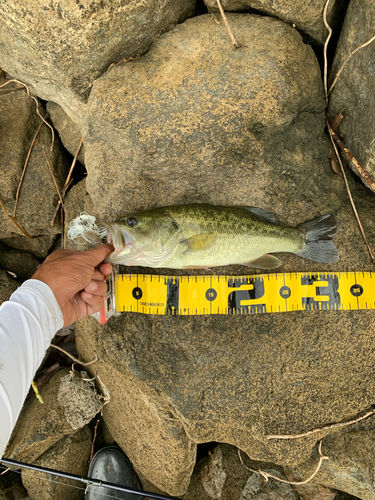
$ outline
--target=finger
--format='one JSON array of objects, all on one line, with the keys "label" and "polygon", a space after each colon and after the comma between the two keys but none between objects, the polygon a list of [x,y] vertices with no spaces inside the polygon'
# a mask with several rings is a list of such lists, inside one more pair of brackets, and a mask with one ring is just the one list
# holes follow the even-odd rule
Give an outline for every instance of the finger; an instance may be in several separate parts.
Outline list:
[{"label": "finger", "polygon": [[112,273],[113,265],[109,263],[103,263],[99,265],[98,268],[101,273],[106,276]]},{"label": "finger", "polygon": [[107,291],[107,285],[104,281],[92,280],[91,280],[89,284],[84,288],[84,291],[92,295],[98,295],[103,297],[106,295]]},{"label": "finger", "polygon": [[99,264],[109,255],[114,251],[114,247],[112,245],[108,244],[102,244],[94,248],[84,251],[81,253],[85,253],[85,258],[89,264],[93,265],[93,267],[95,267]]},{"label": "finger", "polygon": [[105,276],[100,270],[96,269],[95,268],[93,275],[91,279],[94,280],[103,281],[105,280]]},{"label": "finger", "polygon": [[84,291],[81,292],[81,297],[84,302],[92,309],[92,313],[90,311],[90,314],[94,313],[99,311],[103,308],[104,304],[104,300],[103,297],[97,295],[93,295]]}]

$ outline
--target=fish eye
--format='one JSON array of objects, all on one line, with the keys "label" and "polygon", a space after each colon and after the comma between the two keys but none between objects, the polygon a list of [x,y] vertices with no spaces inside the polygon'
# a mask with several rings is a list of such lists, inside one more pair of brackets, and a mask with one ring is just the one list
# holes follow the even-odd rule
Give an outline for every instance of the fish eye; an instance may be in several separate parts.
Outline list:
[{"label": "fish eye", "polygon": [[138,222],[136,217],[132,216],[133,217],[128,217],[126,221],[126,223],[129,227],[133,227],[137,225]]}]

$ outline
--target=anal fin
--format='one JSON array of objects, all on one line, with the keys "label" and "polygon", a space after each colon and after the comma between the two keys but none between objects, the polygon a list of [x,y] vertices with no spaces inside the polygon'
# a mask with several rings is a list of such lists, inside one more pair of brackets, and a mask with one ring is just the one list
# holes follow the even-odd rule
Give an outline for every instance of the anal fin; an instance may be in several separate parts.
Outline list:
[{"label": "anal fin", "polygon": [[272,255],[268,254],[264,254],[264,255],[252,261],[245,263],[241,264],[243,265],[255,268],[264,269],[272,269],[280,267],[282,263],[278,258]]}]

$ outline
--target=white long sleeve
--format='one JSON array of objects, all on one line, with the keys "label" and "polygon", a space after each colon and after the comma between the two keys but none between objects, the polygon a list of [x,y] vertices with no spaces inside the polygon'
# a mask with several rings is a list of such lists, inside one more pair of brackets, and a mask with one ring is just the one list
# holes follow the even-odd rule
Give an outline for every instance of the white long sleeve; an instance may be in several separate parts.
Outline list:
[{"label": "white long sleeve", "polygon": [[61,310],[51,289],[43,282],[31,279],[24,282],[20,288],[12,294],[10,300],[3,303],[0,308],[0,458],[7,444],[20,412],[34,376],[54,335],[63,325],[63,316]]}]

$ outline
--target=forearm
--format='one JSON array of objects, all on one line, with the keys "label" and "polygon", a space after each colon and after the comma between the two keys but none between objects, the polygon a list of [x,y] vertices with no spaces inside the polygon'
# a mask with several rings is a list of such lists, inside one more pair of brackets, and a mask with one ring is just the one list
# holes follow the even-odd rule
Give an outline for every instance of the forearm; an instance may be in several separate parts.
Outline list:
[{"label": "forearm", "polygon": [[0,431],[0,455],[1,457],[20,412],[36,371],[41,362],[53,336],[63,325],[63,318],[61,310],[51,289],[43,282],[36,280],[28,280],[12,295],[9,301],[3,303],[0,308]]}]

